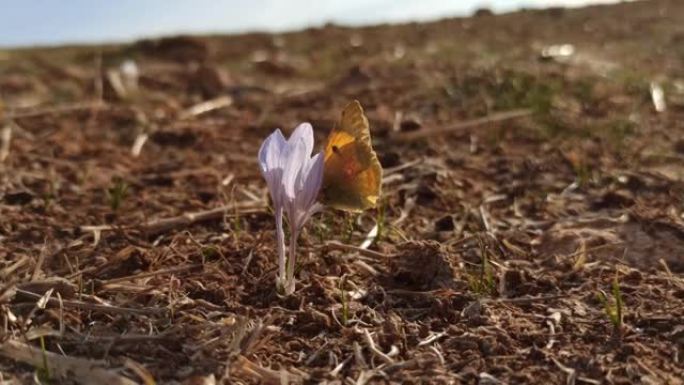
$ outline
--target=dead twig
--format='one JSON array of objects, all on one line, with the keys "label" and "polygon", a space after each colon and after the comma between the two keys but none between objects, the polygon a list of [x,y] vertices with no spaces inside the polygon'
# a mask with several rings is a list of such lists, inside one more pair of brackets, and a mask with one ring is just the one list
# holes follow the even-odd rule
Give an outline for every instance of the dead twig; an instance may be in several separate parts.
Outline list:
[{"label": "dead twig", "polygon": [[567,298],[569,296],[566,294],[564,295],[551,295],[531,297],[505,298],[499,298],[493,299],[485,298],[480,301],[483,303],[499,303],[520,304],[533,303],[535,302],[551,300]]},{"label": "dead twig", "polygon": [[165,269],[134,275],[110,279],[106,281],[101,282],[102,288],[112,284],[146,278],[162,275],[173,274],[197,269],[201,269],[203,265],[199,264],[194,264],[192,265],[182,266]]},{"label": "dead twig", "polygon": [[[94,335],[92,334],[84,335],[76,333],[58,334],[64,340],[75,342],[80,344],[88,342],[93,343],[108,342],[137,344],[150,341],[154,342],[174,339],[171,332],[167,331],[163,333],[151,335],[133,334],[100,335]],[[56,331],[54,332],[58,333],[60,332]]]},{"label": "dead twig", "polygon": [[[160,308],[127,308],[118,306],[94,304],[73,300],[62,300],[61,305],[65,307],[76,308],[80,309],[105,312],[106,313],[130,314],[143,315],[153,315],[163,313],[167,310]],[[44,296],[25,290],[17,289],[17,294],[21,294],[36,299],[42,298]],[[45,304],[56,307],[60,306],[60,301],[55,298],[49,298]]]},{"label": "dead twig", "polygon": [[4,279],[12,274],[22,267],[30,262],[30,258],[26,255],[22,255],[18,260],[11,265],[4,268],[4,269],[0,270],[0,278]]},{"label": "dead twig", "polygon": [[362,255],[373,258],[390,258],[395,256],[391,254],[387,254],[351,245],[344,244],[334,241],[330,241],[325,244],[324,248],[328,250],[346,251],[351,252],[357,252]]},{"label": "dead twig", "polygon": [[22,118],[39,117],[37,116],[60,114],[78,111],[85,111],[105,108],[107,106],[99,100],[94,102],[88,102],[76,103],[67,105],[42,108],[36,108],[32,110],[16,112],[8,115],[10,120]]},{"label": "dead twig", "polygon": [[392,136],[392,140],[399,142],[405,142],[417,140],[422,138],[448,134],[456,132],[460,132],[470,128],[493,123],[530,116],[533,112],[528,109],[518,109],[494,114],[484,117],[458,123],[450,126],[430,128],[411,132],[403,133]]},{"label": "dead twig", "polygon": [[266,208],[265,202],[257,201],[247,201],[218,207],[213,209],[191,213],[186,213],[178,216],[153,220],[137,226],[113,226],[109,225],[81,226],[80,230],[86,232],[93,232],[95,237],[99,238],[99,234],[104,231],[110,231],[122,229],[137,229],[149,235],[157,235],[175,229],[189,226],[193,224],[203,222],[220,219],[227,213],[234,214],[232,213],[242,214],[259,212]]},{"label": "dead twig", "polygon": [[221,219],[226,213],[233,212],[241,213],[254,212],[253,210],[261,210],[266,207],[264,203],[260,201],[248,201],[246,202],[241,202],[212,209],[193,213],[187,213],[179,216],[154,220],[146,223],[140,228],[142,231],[151,235],[156,235],[176,228],[185,227],[196,223]]},{"label": "dead twig", "polygon": [[368,330],[369,329],[363,329],[362,333],[370,351],[377,356],[383,361],[388,364],[394,363],[394,360],[388,355],[379,350],[376,346]]}]

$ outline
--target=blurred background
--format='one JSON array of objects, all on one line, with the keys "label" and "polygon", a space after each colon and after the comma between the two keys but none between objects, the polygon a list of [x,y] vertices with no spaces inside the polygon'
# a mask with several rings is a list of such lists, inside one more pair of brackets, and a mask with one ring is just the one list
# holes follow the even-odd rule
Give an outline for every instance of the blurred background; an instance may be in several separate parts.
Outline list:
[{"label": "blurred background", "polygon": [[562,6],[572,7],[590,4],[615,3],[615,0],[431,0],[414,1],[410,0],[367,0],[325,1],[295,0],[291,1],[269,0],[240,1],[234,0],[196,0],[192,1],[166,0],[122,0],[114,2],[83,0],[60,1],[52,0],[24,2],[2,0],[0,6],[0,47],[117,42],[134,40],[139,38],[184,33],[235,33],[253,31],[282,31],[317,26],[330,22],[351,26],[408,21],[421,21],[453,16],[468,16],[478,9],[485,8],[497,13],[511,11],[522,8],[536,8]]}]

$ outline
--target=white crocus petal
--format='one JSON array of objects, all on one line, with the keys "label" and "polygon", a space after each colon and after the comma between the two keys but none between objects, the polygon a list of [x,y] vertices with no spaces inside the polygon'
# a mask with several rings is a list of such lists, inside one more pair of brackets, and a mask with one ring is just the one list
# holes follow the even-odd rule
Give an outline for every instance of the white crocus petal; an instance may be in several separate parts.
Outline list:
[{"label": "white crocus petal", "polygon": [[278,128],[263,142],[259,151],[258,158],[263,172],[270,169],[279,168],[281,156],[281,154],[288,144],[282,133]]},{"label": "white crocus petal", "polygon": [[258,157],[261,171],[263,176],[267,183],[270,194],[275,205],[282,205],[281,192],[281,184],[283,168],[282,156],[287,152],[287,142],[279,129],[277,129],[264,141],[259,151]]},{"label": "white crocus petal", "polygon": [[302,227],[308,218],[308,214],[312,207],[319,192],[322,183],[324,160],[321,154],[316,154],[315,156],[307,160],[298,177],[298,191],[296,205],[298,213],[297,223],[298,227]]},{"label": "white crocus petal", "polygon": [[309,123],[303,123],[296,127],[294,131],[289,138],[289,142],[291,145],[297,142],[298,140],[303,139],[305,143],[307,157],[310,157],[313,151],[314,143],[314,138],[312,125]]},{"label": "white crocus petal", "polygon": [[301,138],[295,142],[290,142],[288,152],[285,161],[282,177],[282,186],[285,199],[293,202],[298,192],[297,181],[301,171],[308,158],[306,151],[306,145],[304,139]]},{"label": "white crocus petal", "polygon": [[314,203],[317,196],[322,185],[324,169],[324,159],[323,155],[319,153],[310,159],[308,163],[310,168],[308,172],[307,179],[305,183],[305,186],[308,192],[307,195],[307,205],[309,206]]}]

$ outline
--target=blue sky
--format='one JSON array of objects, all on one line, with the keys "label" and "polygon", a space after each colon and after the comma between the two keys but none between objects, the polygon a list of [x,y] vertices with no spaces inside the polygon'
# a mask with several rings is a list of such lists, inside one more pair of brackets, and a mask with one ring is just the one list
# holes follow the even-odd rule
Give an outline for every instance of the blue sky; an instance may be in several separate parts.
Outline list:
[{"label": "blue sky", "polygon": [[18,1],[0,0],[0,46],[52,45],[70,43],[88,43],[126,41],[144,37],[184,33],[267,31],[283,31],[321,25],[329,21],[349,25],[357,25],[415,20],[427,20],[450,16],[467,15],[477,8],[486,6],[498,12],[510,11],[520,7],[539,7],[559,5],[577,6],[587,3],[614,2],[610,0],[352,0],[337,1],[327,0],[114,0],[32,0]]}]

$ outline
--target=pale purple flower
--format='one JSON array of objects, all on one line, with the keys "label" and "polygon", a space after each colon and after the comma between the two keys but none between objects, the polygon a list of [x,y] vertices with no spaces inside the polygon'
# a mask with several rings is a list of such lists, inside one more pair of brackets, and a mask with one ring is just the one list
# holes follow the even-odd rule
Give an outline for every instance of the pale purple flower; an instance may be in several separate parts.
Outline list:
[{"label": "pale purple flower", "polygon": [[[314,142],[312,126],[308,123],[301,123],[287,141],[278,128],[263,143],[260,149],[258,157],[261,172],[265,179],[273,202],[275,211],[277,242],[279,265],[277,284],[287,294],[294,292],[294,280],[295,254],[297,238],[301,230],[312,214],[316,212],[320,206],[315,202],[322,184],[323,174],[323,158],[320,153],[312,156]],[[290,231],[290,240],[289,257],[286,264],[283,224],[283,212],[287,215]]]}]

